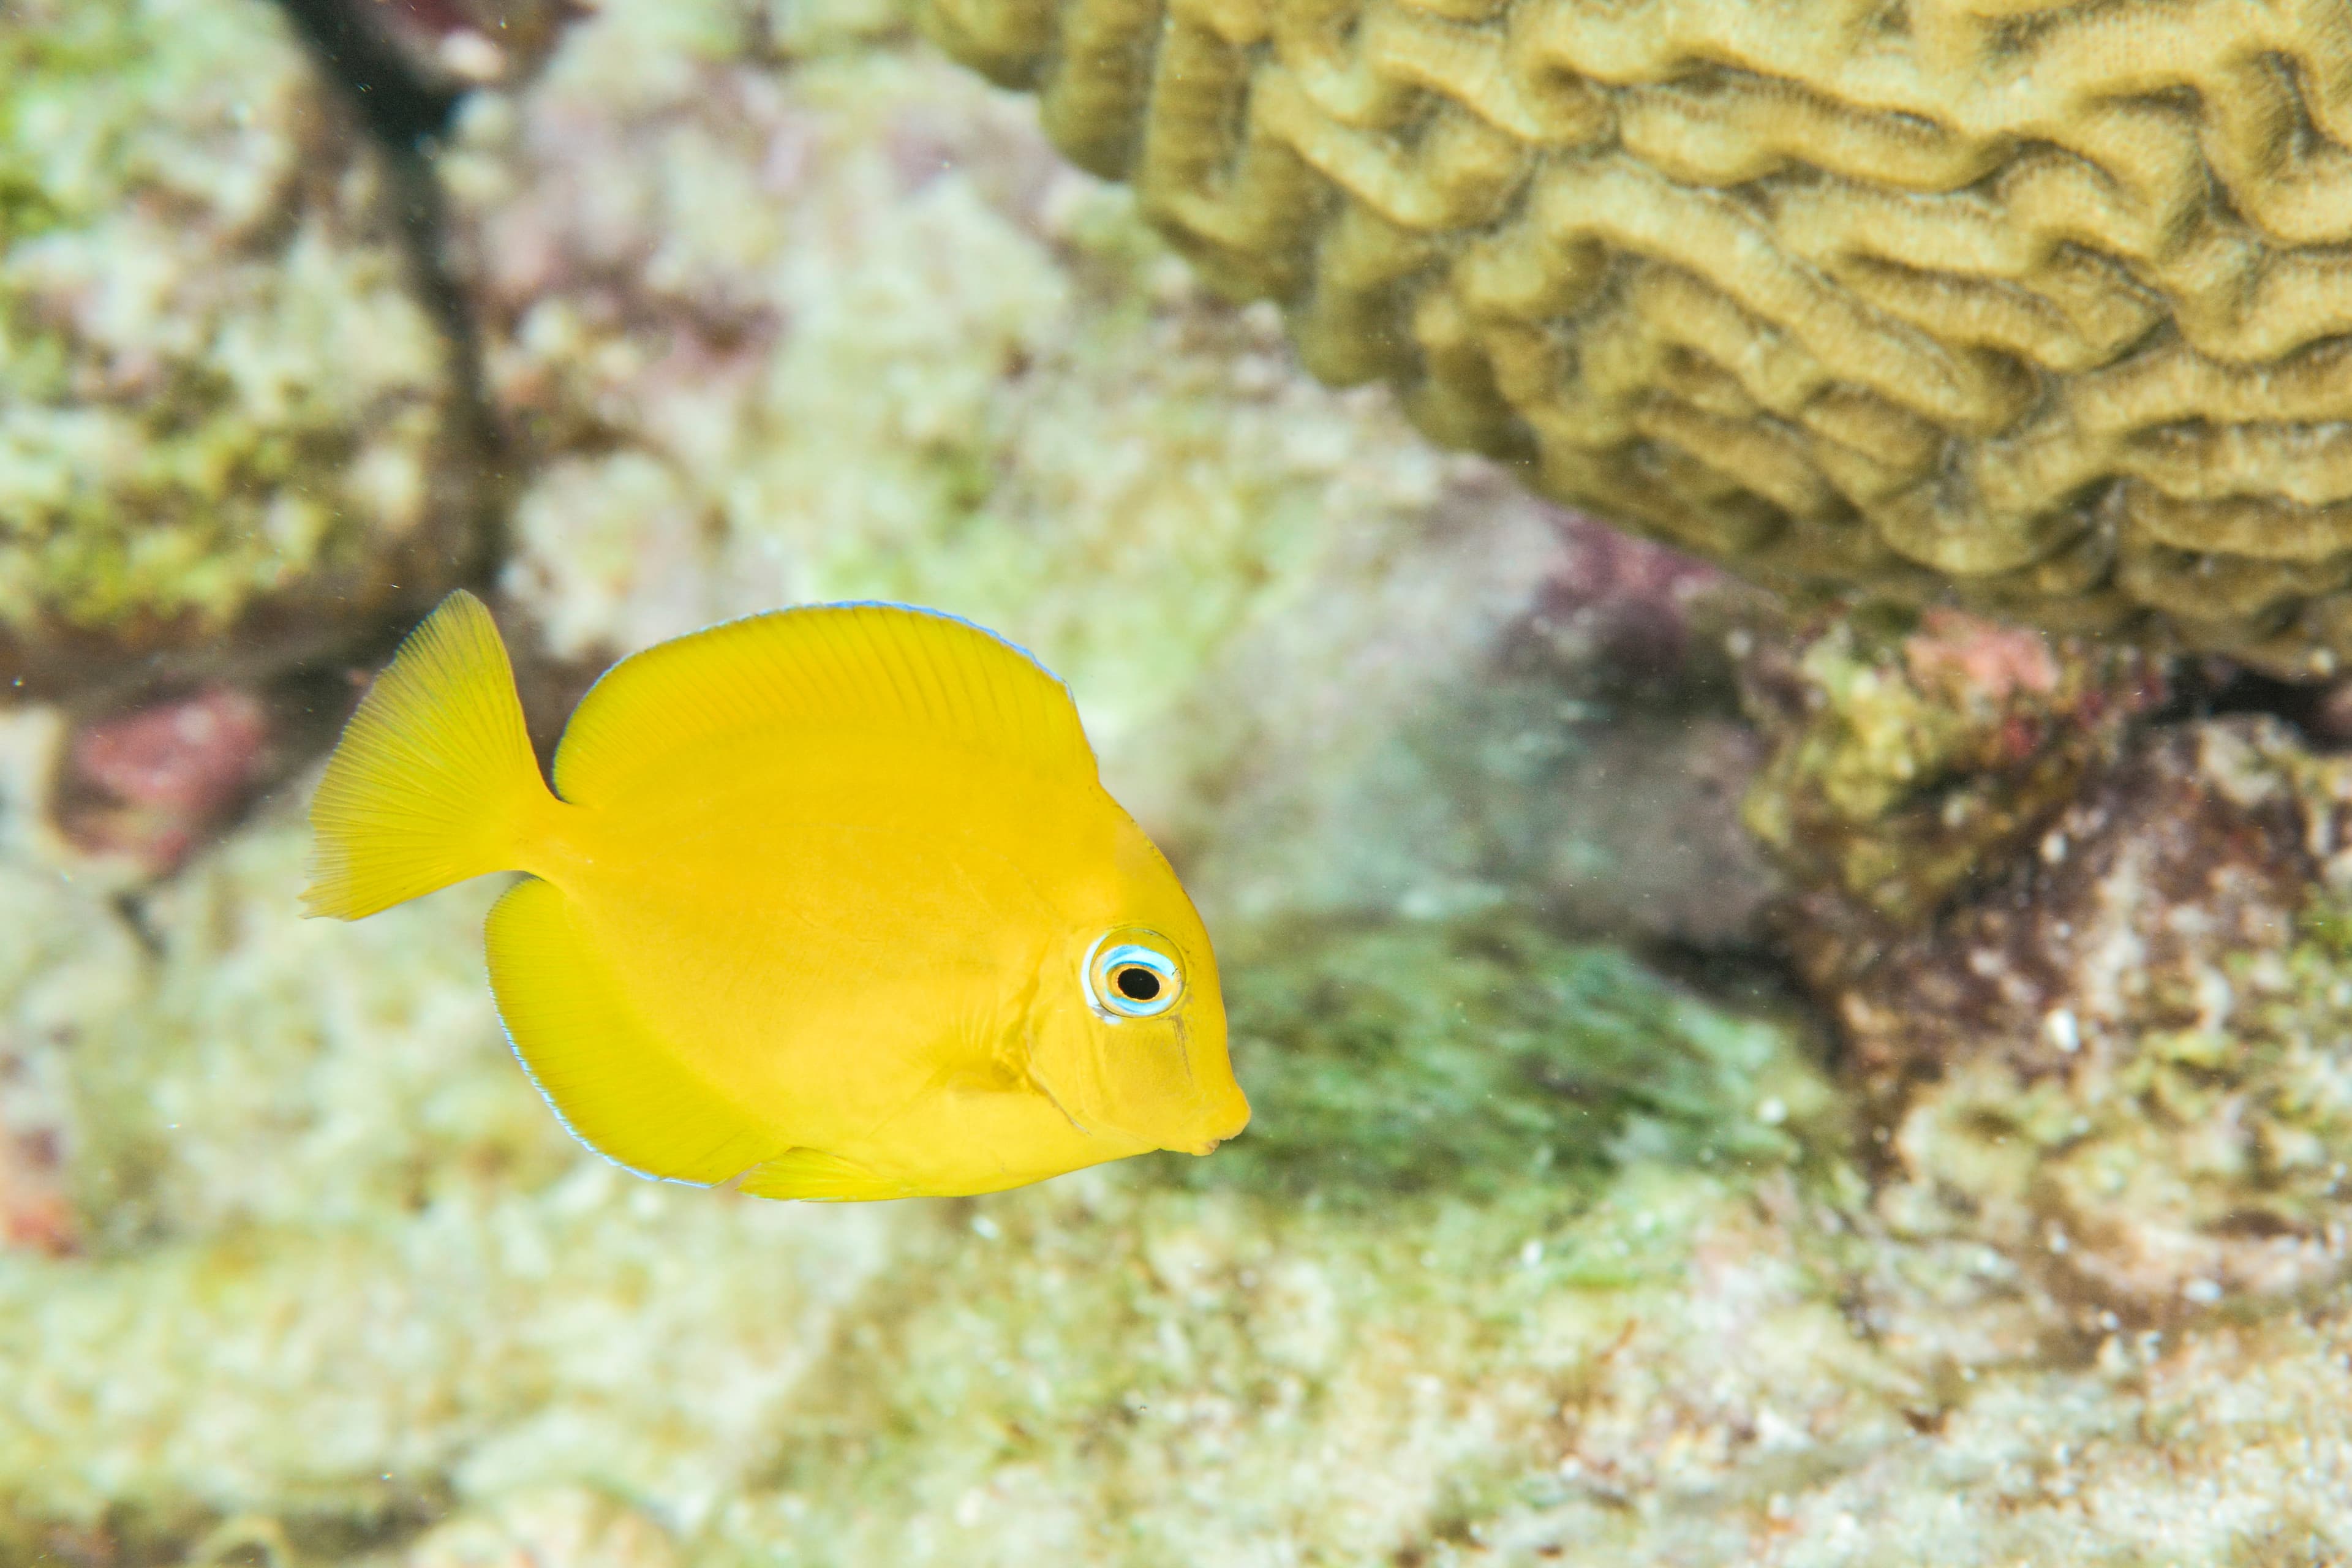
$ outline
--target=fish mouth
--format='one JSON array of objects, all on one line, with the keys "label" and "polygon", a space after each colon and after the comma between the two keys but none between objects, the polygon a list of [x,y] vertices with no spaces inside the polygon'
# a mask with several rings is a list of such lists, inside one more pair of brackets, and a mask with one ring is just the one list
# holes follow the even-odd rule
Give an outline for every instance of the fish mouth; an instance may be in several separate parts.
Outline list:
[{"label": "fish mouth", "polygon": [[1228,1118],[1223,1122],[1226,1130],[1220,1134],[1203,1137],[1187,1147],[1185,1151],[1197,1156],[1207,1156],[1223,1143],[1237,1136],[1246,1128],[1249,1119],[1248,1110],[1244,1105],[1238,1118]]}]

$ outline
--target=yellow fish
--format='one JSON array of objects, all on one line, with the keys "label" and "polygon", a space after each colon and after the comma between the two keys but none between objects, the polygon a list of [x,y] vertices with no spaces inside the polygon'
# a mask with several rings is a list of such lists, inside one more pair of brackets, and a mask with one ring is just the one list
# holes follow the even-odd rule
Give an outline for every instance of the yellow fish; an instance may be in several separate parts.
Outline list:
[{"label": "yellow fish", "polygon": [[610,668],[572,712],[546,785],[532,753],[506,651],[484,605],[461,590],[410,635],[348,723],[315,797],[310,912],[353,920],[481,873],[523,871],[486,923],[491,986],[517,1056],[563,1122],[589,1146],[639,1173],[780,1198],[845,1200],[991,1192],[1157,1148],[1204,1154],[1244,1128],[1250,1110],[1231,1070],[1216,966],[1206,931],[1165,858],[1105,790],[1067,689],[1025,653],[980,627],[938,612],[869,603],[792,609],[732,622],[650,648]]}]

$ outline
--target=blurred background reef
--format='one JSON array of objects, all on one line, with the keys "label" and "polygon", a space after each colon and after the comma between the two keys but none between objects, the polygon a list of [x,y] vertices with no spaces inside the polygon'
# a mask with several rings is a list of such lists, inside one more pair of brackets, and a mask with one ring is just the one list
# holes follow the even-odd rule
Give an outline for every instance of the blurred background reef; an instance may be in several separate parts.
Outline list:
[{"label": "blurred background reef", "polygon": [[[1149,70],[1125,96],[1055,62],[1052,29],[1125,26],[1106,5],[916,16],[893,0],[0,0],[0,1563],[488,1565],[2320,1563],[2352,1556],[2352,692],[2313,677],[2336,646],[2330,552],[2137,543],[2166,473],[2220,472],[2221,447],[2321,513],[2334,425],[2302,446],[2203,427],[2213,451],[1954,421],[1944,473],[1994,472],[2006,439],[2085,478],[2031,561],[1981,569],[1905,550],[1829,473],[1769,515],[1675,453],[1834,455],[1830,413],[1866,409],[1822,342],[1750,320],[1784,407],[1659,339],[1673,268],[1572,237],[1591,267],[1585,365],[1615,342],[1618,405],[1472,405],[1445,344],[1518,341],[1476,314],[1481,224],[1448,206],[1374,210],[1377,132],[1447,168],[1517,172],[1495,213],[1551,211],[1530,173],[1617,159],[1608,177],[1798,205],[1802,171],[1885,133],[1729,69],[1594,65],[1589,122],[1444,107],[1317,119],[1360,65],[1246,6],[1177,7],[1167,37],[1268,73],[1225,155],[1289,170],[1290,235],[1209,245],[1193,160],[1155,164]],[[514,1068],[482,977],[471,887],[351,928],[295,915],[310,773],[367,672],[420,609],[459,582],[484,589],[543,734],[610,659],[719,618],[801,599],[900,598],[1002,629],[1070,681],[1108,780],[1170,851],[1219,936],[1251,1131],[1205,1163],[1174,1155],[977,1201],[782,1206],[636,1181],[573,1144]],[[2309,292],[2235,383],[2186,284],[2084,284],[2059,328],[2002,346],[1874,262],[1771,253],[1997,403],[2023,374],[2047,411],[2096,406],[2095,327],[2116,354],[2168,355],[2189,419],[2301,385],[2338,331]],[[1377,86],[1442,25],[1478,37],[1600,10],[1392,6],[1365,14]],[[1630,7],[1780,48],[1825,94],[1869,32],[1762,32],[1753,5]],[[1994,187],[1958,184],[1998,126],[1918,153],[1918,237]],[[2093,273],[2063,245],[2021,264],[2018,311]],[[2328,41],[2283,12],[2211,58]],[[2190,584],[2179,602],[2231,606],[2198,621],[2131,586],[2154,559]],[[2284,223],[2242,198],[2148,241]],[[1736,573],[1565,509],[1564,498],[1730,564]],[[2053,136],[2105,122],[2048,85]]]}]

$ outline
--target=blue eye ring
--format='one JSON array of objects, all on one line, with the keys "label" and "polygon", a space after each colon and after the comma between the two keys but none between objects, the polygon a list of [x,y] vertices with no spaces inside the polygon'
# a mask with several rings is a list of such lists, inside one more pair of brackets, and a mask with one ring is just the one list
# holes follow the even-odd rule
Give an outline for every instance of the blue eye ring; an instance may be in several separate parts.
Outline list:
[{"label": "blue eye ring", "polygon": [[1183,973],[1173,943],[1156,932],[1139,928],[1117,928],[1099,936],[1088,949],[1081,966],[1081,984],[1088,1005],[1098,1016],[1114,1023],[1164,1016],[1177,1005],[1184,993]]}]

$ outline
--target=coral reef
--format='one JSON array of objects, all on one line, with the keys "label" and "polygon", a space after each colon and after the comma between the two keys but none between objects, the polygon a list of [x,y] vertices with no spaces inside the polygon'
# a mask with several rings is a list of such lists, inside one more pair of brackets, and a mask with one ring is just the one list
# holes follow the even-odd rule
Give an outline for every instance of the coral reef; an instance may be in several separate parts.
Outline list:
[{"label": "coral reef", "polygon": [[[750,5],[614,6],[572,29],[546,71],[522,93],[472,100],[446,166],[496,396],[530,467],[506,583],[560,656],[625,650],[737,612],[804,598],[887,597],[936,604],[1006,630],[1069,679],[1105,748],[1155,724],[1223,640],[1286,602],[1333,588],[1332,555],[1349,545],[1377,572],[1462,485],[1382,405],[1333,397],[1287,372],[1269,321],[1202,306],[1119,195],[1060,167],[1020,104],[909,48],[811,39],[791,69]],[[1496,593],[1527,592],[1544,544],[1524,509],[1482,529]]]},{"label": "coral reef", "polygon": [[[0,1358],[23,1397],[0,1422],[0,1485],[21,1528],[105,1525],[131,1542],[266,1511],[302,1547],[399,1533],[454,1495],[494,1510],[537,1485],[594,1483],[702,1542],[809,1540],[827,1561],[856,1561],[861,1531],[902,1530],[917,1504],[824,1533],[792,1515],[853,1498],[840,1487],[796,1501],[785,1474],[845,1462],[887,1496],[907,1452],[845,1461],[828,1436],[877,1400],[911,1400],[932,1440],[993,1432],[919,1485],[951,1514],[994,1472],[1003,1428],[954,1410],[961,1384],[978,1400],[1047,1401],[1028,1415],[1111,1529],[1124,1485],[1088,1457],[1104,1418],[1129,1429],[1133,1466],[1156,1464],[1162,1430],[1123,1411],[1181,1397],[1195,1375],[1183,1359],[1129,1365],[1132,1313],[1208,1334],[1233,1373],[1284,1323],[1295,1376],[1345,1376],[1377,1402],[1423,1397],[1381,1373],[1347,1373],[1349,1341],[1431,1330],[1477,1356],[1477,1280],[1506,1256],[1531,1302],[1554,1280],[1670,1279],[1678,1246],[1659,1227],[1702,1223],[1758,1172],[1788,1170],[1827,1092],[1782,1030],[1725,1019],[1612,959],[1504,925],[1286,936],[1238,1001],[1244,1045],[1270,1071],[1261,1108],[1276,1140],[1190,1190],[1188,1161],[1107,1174],[986,1204],[799,1209],[635,1182],[571,1146],[511,1065],[488,1011],[474,933],[488,889],[352,929],[299,922],[284,892],[299,859],[299,827],[282,821],[248,833],[145,901],[152,957],[106,896],[11,867],[6,897],[40,920],[10,928],[9,1019],[64,1056],[78,1129],[72,1164],[93,1256],[65,1265],[0,1257]],[[1334,1089],[1403,1106],[1440,1087],[1486,1018],[1518,1020],[1523,1058],[1487,1081],[1507,1114],[1490,1128],[1463,1093],[1430,1126],[1444,1168],[1412,1173],[1412,1126],[1354,1125]],[[1188,1306],[1222,1247],[1266,1255],[1243,1339]],[[1379,1281],[1415,1247],[1446,1253],[1434,1300],[1385,1302]],[[1038,1374],[1013,1375],[964,1340],[1027,1313]],[[886,1389],[866,1365],[898,1333],[946,1338]],[[1645,1031],[1687,1061],[1680,1076],[1646,1075],[1631,1058]],[[1418,1444],[1492,1446],[1413,1423],[1385,1463],[1409,1467]],[[1345,1285],[1321,1331],[1298,1317],[1328,1268]],[[1327,1235],[1298,1208],[1324,1189],[1351,1215]],[[1260,1444],[1290,1445],[1297,1408],[1262,1426]],[[1547,999],[1580,999],[1592,1017],[1558,1027]],[[1702,1146],[1716,1151],[1716,1174],[1677,1171]],[[1620,1320],[1577,1332],[1598,1353]],[[1467,1174],[1495,1211],[1451,1194]],[[1328,994],[1379,984],[1333,1016]]]},{"label": "coral reef", "polygon": [[256,0],[33,0],[0,15],[0,670],[18,693],[155,678],[159,653],[185,675],[241,665],[263,668],[348,641],[375,616],[397,617],[480,562],[479,465],[457,368],[413,280],[384,163],[356,134],[271,6]]},{"label": "coral reef", "polygon": [[1761,945],[1764,913],[1783,888],[1734,810],[1763,754],[1756,735],[1740,721],[1725,639],[1756,618],[1757,605],[1687,559],[1567,513],[1538,520],[1549,530],[1539,578],[1504,611],[1486,647],[1465,647],[1465,605],[1490,604],[1489,590],[1465,591],[1464,559],[1487,531],[1457,520],[1486,497],[1507,508],[1507,493],[1492,475],[1440,512],[1426,546],[1402,553],[1373,581],[1351,574],[1234,640],[1166,727],[1187,737],[1183,793],[1150,795],[1199,881],[1231,912],[1398,910],[1421,917],[1501,904],[1538,904],[1562,928],[1721,952]]},{"label": "coral reef", "polygon": [[1054,139],[1082,167],[1133,182],[1144,208],[1228,293],[1283,300],[1304,359],[1332,382],[1392,381],[1422,426],[1444,441],[1520,458],[1540,490],[1776,583],[1862,584],[1911,601],[1939,595],[2063,630],[2158,636],[2308,672],[2352,652],[2341,339],[2352,294],[2343,35],[2325,7],[2258,12],[2219,0],[2150,9],[2071,3],[1590,5],[1581,0],[1132,5],[1117,0],[927,0],[927,31],[997,81],[1034,90]]}]

